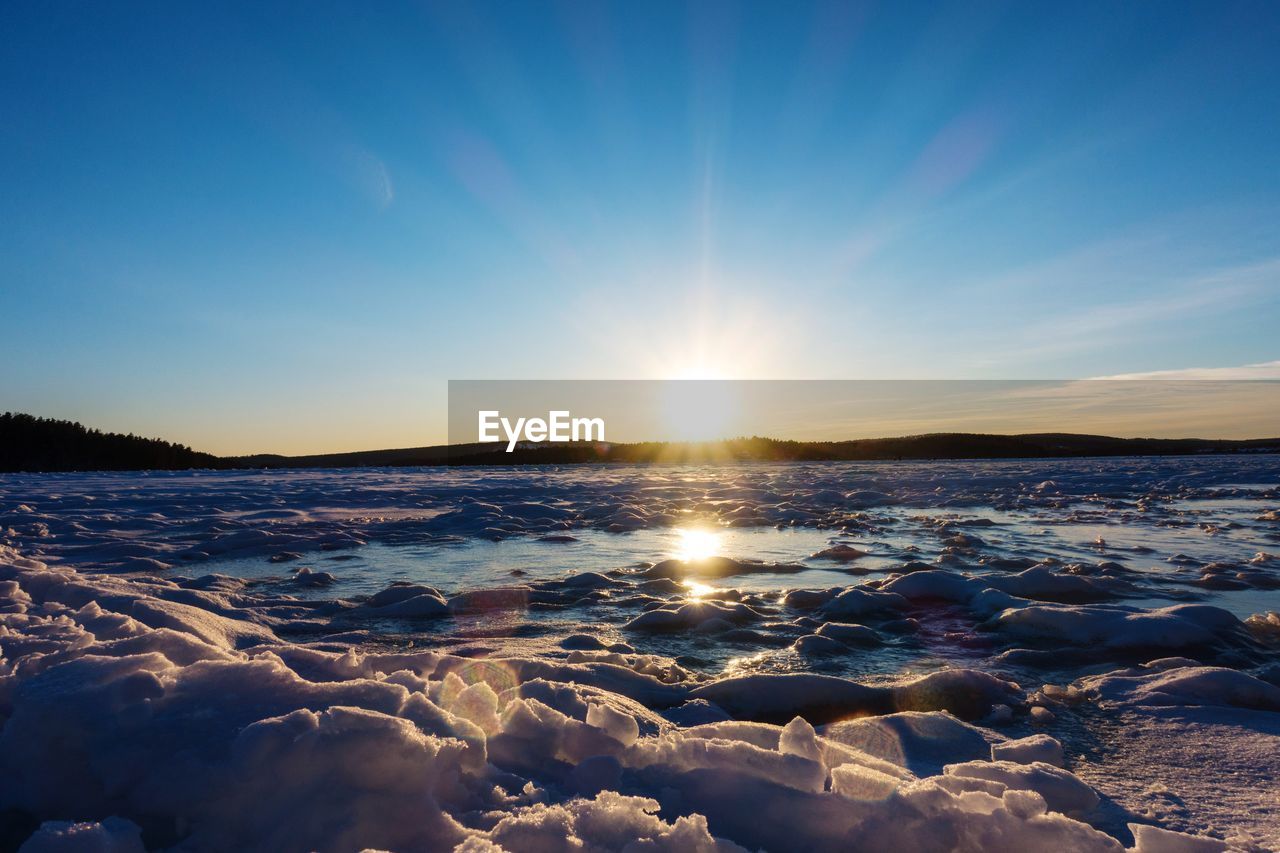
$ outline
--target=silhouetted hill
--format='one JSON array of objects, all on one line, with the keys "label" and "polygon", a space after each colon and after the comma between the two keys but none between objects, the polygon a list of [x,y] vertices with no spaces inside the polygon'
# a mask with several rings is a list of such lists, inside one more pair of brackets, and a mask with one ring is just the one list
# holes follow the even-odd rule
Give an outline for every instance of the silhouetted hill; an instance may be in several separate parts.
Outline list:
[{"label": "silhouetted hill", "polygon": [[188,447],[161,440],[89,429],[76,422],[43,418],[17,413],[0,414],[0,472],[33,471],[46,472],[88,470],[186,469],[196,467],[215,467],[219,462],[218,458],[210,454],[197,452]]},{"label": "silhouetted hill", "polygon": [[1121,438],[1063,433],[1008,435],[957,433],[936,433],[912,436],[827,442],[802,442],[755,437],[700,443],[567,444],[520,447],[508,454],[504,445],[454,446],[447,464],[470,465],[564,464],[596,462],[631,463],[667,462],[682,463],[711,463],[753,461],[840,461],[1034,458],[1114,456],[1186,455],[1208,453],[1280,453],[1280,439],[1237,440]]},{"label": "silhouetted hill", "polygon": [[363,451],[297,456],[262,454],[234,457],[224,457],[220,460],[228,467],[247,468],[384,467],[426,466],[447,464],[450,456],[449,446],[431,446],[416,448]]},{"label": "silhouetted hill", "polygon": [[1280,439],[1236,440],[1119,438],[1072,434],[989,435],[964,433],[939,433],[914,436],[832,442],[798,442],[756,437],[697,443],[578,443],[520,446],[508,454],[503,443],[456,445],[292,457],[263,455],[223,459],[232,466],[278,468],[443,465],[517,465],[611,463],[718,463],[752,461],[821,461],[962,459],[1172,455],[1212,453],[1280,452]]},{"label": "silhouetted hill", "polygon": [[1063,433],[1009,435],[949,433],[831,442],[802,442],[755,437],[696,443],[580,443],[519,446],[508,454],[503,443],[435,446],[299,456],[264,454],[222,458],[164,441],[90,430],[77,423],[16,414],[0,415],[0,471],[50,471],[215,468],[220,469],[388,467],[451,465],[511,465],[621,463],[727,463],[751,461],[822,461],[1053,458],[1096,456],[1137,456],[1280,452],[1280,438],[1243,440],[1121,438]]}]

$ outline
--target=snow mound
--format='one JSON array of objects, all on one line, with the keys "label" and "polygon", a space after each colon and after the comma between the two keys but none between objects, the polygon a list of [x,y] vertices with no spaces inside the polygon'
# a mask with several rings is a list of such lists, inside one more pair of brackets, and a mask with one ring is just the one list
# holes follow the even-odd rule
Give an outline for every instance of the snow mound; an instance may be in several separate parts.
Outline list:
[{"label": "snow mound", "polygon": [[906,607],[908,601],[903,596],[889,592],[882,592],[853,587],[840,593],[822,606],[822,611],[826,618],[837,621],[854,621],[858,618],[874,614],[881,614],[887,611],[895,611]]},{"label": "snow mound", "polygon": [[1154,706],[1224,706],[1280,712],[1280,687],[1240,671],[1218,667],[1184,666],[1152,670],[1150,664],[1145,667],[1116,671],[1102,675],[1087,677],[1077,682],[1078,687],[1092,698],[1119,705]]},{"label": "snow mound", "polygon": [[1057,739],[1042,733],[1018,739],[992,744],[990,751],[992,761],[1006,761],[1023,764],[1044,763],[1060,768],[1064,766],[1064,753],[1062,745]]},{"label": "snow mound", "polygon": [[799,715],[816,725],[859,715],[894,713],[898,711],[950,711],[961,718],[976,719],[986,715],[994,705],[1021,702],[1021,693],[1017,685],[986,673],[970,670],[943,670],[894,686],[869,686],[848,679],[809,673],[757,674],[725,679],[692,689],[690,696],[714,703],[737,718],[776,723]]},{"label": "snow mound", "polygon": [[1005,610],[988,622],[988,627],[1021,639],[1060,643],[1072,646],[1098,646],[1111,649],[1148,648],[1178,649],[1208,646],[1243,632],[1243,624],[1227,611],[1213,606],[1184,604],[1148,611],[1100,606],[1032,606]]},{"label": "snow mound", "polygon": [[963,722],[946,712],[901,712],[882,716],[841,721],[824,727],[822,736],[910,770],[919,775],[938,774],[946,764],[984,758],[990,754],[992,748],[980,730]]},{"label": "snow mound", "polygon": [[1092,788],[1067,771],[1045,763],[1020,764],[1008,761],[972,762],[949,765],[943,770],[946,775],[966,779],[975,779],[998,783],[1008,790],[1031,791],[1043,797],[1045,804],[1054,811],[1080,816],[1087,815],[1101,800]]},{"label": "snow mound", "polygon": [[645,612],[626,623],[626,630],[661,633],[698,629],[712,629],[725,628],[743,624],[760,618],[760,614],[745,604],[725,604],[709,601],[695,601],[671,607],[663,607]]},{"label": "snow mound", "polygon": [[868,552],[845,543],[841,543],[816,552],[811,555],[811,559],[820,559],[838,562],[850,562],[868,556]]}]

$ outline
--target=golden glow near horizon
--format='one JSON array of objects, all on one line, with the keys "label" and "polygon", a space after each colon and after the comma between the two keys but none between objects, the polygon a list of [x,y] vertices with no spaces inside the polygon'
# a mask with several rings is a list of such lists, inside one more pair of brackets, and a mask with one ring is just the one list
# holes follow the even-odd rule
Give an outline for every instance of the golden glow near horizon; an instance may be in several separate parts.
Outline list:
[{"label": "golden glow near horizon", "polygon": [[685,562],[694,562],[703,560],[717,555],[721,547],[722,543],[720,534],[705,528],[677,528],[675,532],[677,536],[676,549],[673,556]]},{"label": "golden glow near horizon", "polygon": [[660,388],[662,423],[672,441],[711,441],[730,438],[738,418],[740,402],[737,398],[735,382],[676,381],[663,382]]},{"label": "golden glow near horizon", "polygon": [[[953,432],[1001,435],[1064,432],[1131,438],[1272,438],[1280,409],[1280,382],[1257,381],[991,380],[818,381],[657,379],[629,381],[458,381],[449,383],[448,422],[450,443],[475,442],[478,410],[500,409],[509,416],[544,416],[553,409],[604,419],[608,442],[709,443],[698,452],[704,461],[716,461],[716,442],[739,437],[759,436],[790,441],[842,441]],[[689,358],[686,375],[714,374],[718,360]],[[672,447],[672,462],[687,458],[685,449]],[[722,448],[726,462],[731,449]]]}]

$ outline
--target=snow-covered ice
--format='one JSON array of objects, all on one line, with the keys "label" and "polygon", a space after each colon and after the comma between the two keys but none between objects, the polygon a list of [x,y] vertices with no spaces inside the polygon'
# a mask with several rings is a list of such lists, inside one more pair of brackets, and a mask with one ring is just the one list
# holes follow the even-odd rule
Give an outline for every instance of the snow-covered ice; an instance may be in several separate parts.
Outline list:
[{"label": "snow-covered ice", "polygon": [[1259,456],[1176,459],[644,467],[32,475],[0,476],[0,840],[28,851],[242,850],[1203,850],[1280,848],[1280,606],[1280,459]]}]

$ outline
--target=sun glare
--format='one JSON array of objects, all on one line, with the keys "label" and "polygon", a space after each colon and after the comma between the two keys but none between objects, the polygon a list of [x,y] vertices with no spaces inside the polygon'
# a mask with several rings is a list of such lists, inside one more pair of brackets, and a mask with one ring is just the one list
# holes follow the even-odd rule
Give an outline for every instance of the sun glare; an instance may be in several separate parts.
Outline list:
[{"label": "sun glare", "polygon": [[689,528],[680,528],[675,531],[678,537],[674,556],[682,561],[689,562],[701,561],[717,554],[721,545],[721,538],[719,534],[705,529]]},{"label": "sun glare", "polygon": [[688,591],[688,597],[693,598],[701,598],[710,594],[716,591],[714,586],[691,580],[687,580],[682,583]]},{"label": "sun glare", "polygon": [[661,384],[663,425],[671,441],[712,441],[729,438],[737,419],[739,406],[738,396],[733,382],[709,380],[670,380]]},{"label": "sun glare", "polygon": [[726,380],[732,378],[727,372],[715,365],[700,361],[696,363],[687,363],[672,371],[665,379],[672,380],[700,380],[704,381],[711,380]]}]

